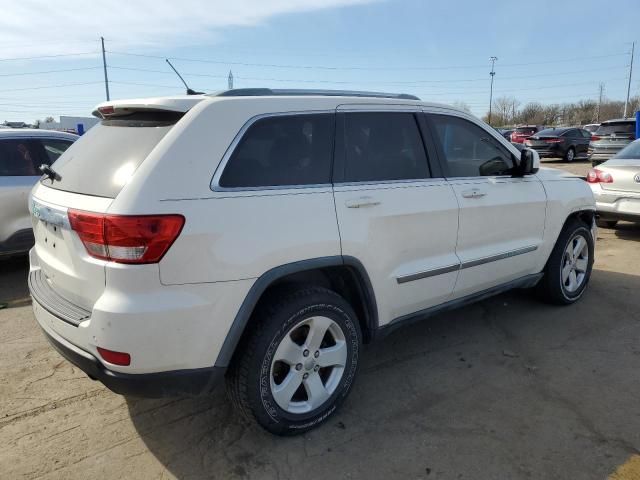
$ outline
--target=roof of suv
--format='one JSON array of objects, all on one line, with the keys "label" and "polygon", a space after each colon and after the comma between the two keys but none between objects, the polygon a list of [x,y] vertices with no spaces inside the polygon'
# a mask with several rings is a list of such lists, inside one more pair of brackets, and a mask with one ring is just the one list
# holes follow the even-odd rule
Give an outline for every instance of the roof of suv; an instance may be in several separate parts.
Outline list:
[{"label": "roof of suv", "polygon": [[50,138],[54,138],[52,137],[63,139],[76,140],[79,136],[69,133],[52,130],[34,129],[0,129],[0,139],[15,138],[23,138],[27,137],[31,138],[35,137]]},{"label": "roof of suv", "polygon": [[222,91],[210,94],[182,95],[163,97],[114,100],[98,104],[93,111],[94,116],[103,118],[121,115],[125,115],[134,111],[144,111],[161,110],[177,112],[186,112],[199,103],[204,101],[213,102],[222,101],[247,102],[272,100],[277,102],[286,101],[289,107],[301,102],[313,104],[313,108],[329,107],[334,108],[345,103],[370,103],[392,105],[417,105],[437,107],[467,113],[459,109],[443,104],[424,102],[415,96],[406,94],[354,91],[330,90],[315,90],[249,88]]},{"label": "roof of suv", "polygon": [[612,119],[604,121],[600,124],[615,123],[619,123],[623,122],[634,123],[636,122],[635,118],[621,118],[617,119]]}]

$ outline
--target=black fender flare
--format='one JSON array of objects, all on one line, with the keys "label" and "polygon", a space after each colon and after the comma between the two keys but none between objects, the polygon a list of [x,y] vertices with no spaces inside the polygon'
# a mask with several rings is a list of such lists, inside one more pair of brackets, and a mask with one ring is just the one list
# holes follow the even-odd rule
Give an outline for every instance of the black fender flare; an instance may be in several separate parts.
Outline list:
[{"label": "black fender flare", "polygon": [[356,257],[337,255],[302,260],[282,265],[269,270],[257,278],[244,299],[228,331],[215,363],[216,367],[228,367],[251,316],[259,300],[263,294],[273,283],[282,278],[295,273],[330,267],[348,266],[356,272],[358,284],[364,299],[367,315],[366,324],[372,335],[378,330],[378,313],[375,295],[369,276],[364,266]]}]

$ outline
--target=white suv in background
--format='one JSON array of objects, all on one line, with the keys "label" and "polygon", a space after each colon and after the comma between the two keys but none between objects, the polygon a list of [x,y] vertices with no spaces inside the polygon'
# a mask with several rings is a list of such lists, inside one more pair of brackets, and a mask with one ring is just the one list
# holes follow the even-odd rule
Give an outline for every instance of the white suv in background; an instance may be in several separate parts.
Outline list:
[{"label": "white suv in background", "polygon": [[26,207],[29,193],[42,174],[39,168],[42,164],[51,165],[79,136],[68,133],[36,129],[1,129],[0,134],[0,258],[7,256],[26,253],[34,244],[34,240],[29,212]]},{"label": "white suv in background", "polygon": [[351,390],[361,358],[361,346],[403,324],[513,288],[536,287],[544,298],[558,304],[572,304],[585,292],[594,259],[594,200],[589,186],[578,177],[539,167],[537,154],[527,148],[521,153],[497,132],[468,113],[444,106],[425,103],[412,96],[346,92],[251,89],[201,95],[110,102],[99,105],[95,113],[103,119],[55,162],[54,171],[34,188],[30,200],[36,244],[31,253],[30,285],[35,316],[50,342],[69,360],[117,393],[150,396],[206,393],[225,375],[232,399],[242,412],[272,433],[287,435],[309,430],[332,415]]}]

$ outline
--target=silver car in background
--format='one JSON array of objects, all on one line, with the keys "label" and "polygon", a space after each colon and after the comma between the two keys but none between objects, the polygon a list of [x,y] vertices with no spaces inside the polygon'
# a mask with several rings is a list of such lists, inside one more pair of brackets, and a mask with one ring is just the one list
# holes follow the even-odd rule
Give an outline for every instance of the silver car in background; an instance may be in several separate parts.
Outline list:
[{"label": "silver car in background", "polygon": [[615,119],[602,122],[596,131],[592,134],[588,149],[588,155],[593,167],[594,167],[610,159],[635,139],[636,123],[635,118],[628,118],[626,119]]},{"label": "silver car in background", "polygon": [[591,187],[595,198],[599,226],[613,228],[619,219],[636,222],[640,222],[640,140],[635,140],[624,148],[611,159],[590,170],[587,180]]},{"label": "silver car in background", "polygon": [[34,241],[30,216],[28,209],[28,195],[33,186],[42,175],[38,167],[43,164],[52,164],[79,136],[68,133],[34,129],[1,129],[0,134],[0,257],[23,253],[27,252],[33,245]]}]

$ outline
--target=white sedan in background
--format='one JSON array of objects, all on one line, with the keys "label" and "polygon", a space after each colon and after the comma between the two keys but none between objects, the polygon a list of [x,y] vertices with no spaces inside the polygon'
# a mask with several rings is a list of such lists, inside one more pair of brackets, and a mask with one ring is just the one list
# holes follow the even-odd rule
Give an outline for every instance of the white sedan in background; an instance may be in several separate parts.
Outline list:
[{"label": "white sedan in background", "polygon": [[587,180],[591,187],[596,201],[596,208],[600,226],[612,228],[621,220],[640,222],[640,139],[629,144],[609,160],[590,170]]}]

